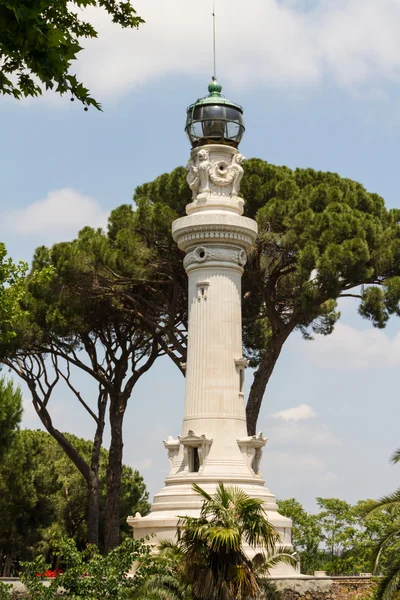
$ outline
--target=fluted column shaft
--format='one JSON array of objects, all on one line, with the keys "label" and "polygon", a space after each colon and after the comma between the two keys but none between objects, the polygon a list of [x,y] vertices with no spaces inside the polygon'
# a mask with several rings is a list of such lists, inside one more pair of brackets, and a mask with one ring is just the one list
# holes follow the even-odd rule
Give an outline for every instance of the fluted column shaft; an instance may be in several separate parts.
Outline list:
[{"label": "fluted column shaft", "polygon": [[241,277],[243,270],[239,265],[231,265],[223,266],[223,262],[210,262],[188,267],[189,287],[189,327],[183,436],[191,430],[213,437],[221,426],[220,419],[231,420],[232,433],[239,437],[246,435],[245,412],[241,383],[240,369],[235,365],[235,359],[240,359],[242,352],[241,307]]}]

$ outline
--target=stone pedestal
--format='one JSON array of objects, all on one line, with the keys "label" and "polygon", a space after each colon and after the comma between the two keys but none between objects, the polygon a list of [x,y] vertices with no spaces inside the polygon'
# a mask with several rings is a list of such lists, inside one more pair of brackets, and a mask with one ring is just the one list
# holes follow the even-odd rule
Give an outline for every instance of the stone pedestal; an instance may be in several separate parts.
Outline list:
[{"label": "stone pedestal", "polygon": [[[179,515],[198,516],[202,502],[191,486],[194,481],[212,495],[219,482],[240,486],[248,495],[263,499],[269,521],[279,530],[284,545],[291,546],[291,520],[278,514],[275,497],[266,487],[260,471],[261,456],[266,440],[261,433],[256,436],[247,436],[244,396],[244,375],[247,362],[242,356],[241,279],[249,250],[258,234],[256,221],[242,216],[244,200],[239,197],[239,186],[243,173],[241,165],[243,158],[235,148],[227,145],[212,144],[192,150],[188,168],[188,182],[193,192],[193,200],[186,208],[187,216],[174,221],[172,231],[174,239],[185,254],[184,265],[189,281],[189,320],[185,399],[182,435],[176,439],[170,438],[164,442],[170,463],[170,472],[165,482],[165,486],[155,497],[150,514],[143,518],[139,515],[128,520],[134,529],[135,539],[155,534],[152,541],[175,538]],[[295,574],[293,567],[282,564],[273,573],[288,576]]]}]

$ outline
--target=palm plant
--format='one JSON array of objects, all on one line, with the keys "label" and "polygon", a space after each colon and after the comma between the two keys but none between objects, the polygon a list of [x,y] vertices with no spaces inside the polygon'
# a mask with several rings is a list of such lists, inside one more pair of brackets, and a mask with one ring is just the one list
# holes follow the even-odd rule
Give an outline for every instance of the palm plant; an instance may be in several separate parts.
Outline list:
[{"label": "palm plant", "polygon": [[129,590],[121,600],[192,600],[191,587],[185,579],[182,567],[182,553],[179,547],[171,541],[167,540],[160,542],[156,550],[158,552],[143,556],[139,563],[139,567],[135,575],[135,586],[133,590]]},{"label": "palm plant", "polygon": [[[269,523],[264,510],[262,500],[251,498],[242,489],[235,487],[225,487],[221,482],[212,496],[195,483],[192,488],[204,499],[200,518],[181,517],[178,526],[178,546],[182,553],[182,565],[185,580],[191,584],[192,595],[195,600],[242,600],[260,597],[265,586],[262,579],[275,564],[282,561],[292,564],[296,563],[296,558],[292,551],[282,547],[277,551],[277,545],[280,541],[280,537],[274,527]],[[246,544],[254,553],[254,557],[250,560],[245,551]]]},{"label": "palm plant", "polygon": [[[400,588],[400,555],[397,548],[391,553],[390,560],[385,559],[385,555],[395,544],[400,542],[400,488],[393,493],[383,497],[371,505],[366,516],[378,511],[386,510],[393,518],[393,522],[386,530],[385,534],[377,541],[373,557],[374,565],[374,571],[378,574],[384,565],[384,579],[380,583],[376,595],[377,600],[392,600]],[[395,464],[400,462],[400,447],[392,454],[391,461]]]},{"label": "palm plant", "polygon": [[177,574],[157,573],[146,579],[140,587],[136,589],[134,593],[129,593],[121,600],[192,600],[192,596],[191,596],[187,586],[183,585]]}]

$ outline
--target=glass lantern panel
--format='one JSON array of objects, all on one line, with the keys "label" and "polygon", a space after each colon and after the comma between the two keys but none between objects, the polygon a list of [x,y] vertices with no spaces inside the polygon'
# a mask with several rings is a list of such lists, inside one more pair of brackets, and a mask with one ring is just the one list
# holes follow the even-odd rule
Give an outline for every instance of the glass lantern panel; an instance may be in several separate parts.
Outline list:
[{"label": "glass lantern panel", "polygon": [[235,121],[241,123],[242,123],[242,116],[240,112],[236,109],[228,107],[226,109],[226,120],[229,121]]},{"label": "glass lantern panel", "polygon": [[195,138],[200,139],[203,135],[202,125],[199,121],[194,123],[193,122],[189,129],[191,138]]},{"label": "glass lantern panel", "polygon": [[202,106],[196,106],[194,109],[193,113],[190,116],[190,118],[188,114],[188,119],[192,119],[196,121],[197,121],[201,120],[202,116]]},{"label": "glass lantern panel", "polygon": [[203,134],[205,138],[210,138],[219,139],[225,137],[225,124],[223,120],[204,120],[203,123]]},{"label": "glass lantern panel", "polygon": [[228,122],[227,125],[227,137],[230,138],[237,138],[237,137],[240,133],[242,128],[241,127],[238,123],[232,122]]},{"label": "glass lantern panel", "polygon": [[205,105],[207,106],[203,106],[202,117],[203,120],[225,119],[225,110],[224,106],[220,105]]}]

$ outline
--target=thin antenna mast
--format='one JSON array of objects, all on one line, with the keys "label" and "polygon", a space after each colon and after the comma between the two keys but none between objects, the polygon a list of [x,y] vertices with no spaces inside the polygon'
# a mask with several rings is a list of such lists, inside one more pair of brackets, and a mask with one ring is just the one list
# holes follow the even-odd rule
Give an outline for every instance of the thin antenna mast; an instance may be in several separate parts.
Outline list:
[{"label": "thin antenna mast", "polygon": [[216,26],[215,5],[215,0],[213,0],[213,14],[212,12],[213,20],[213,65],[214,69],[213,80],[216,80]]}]

